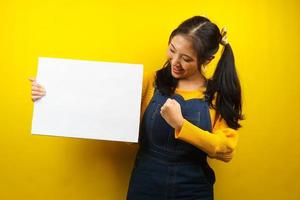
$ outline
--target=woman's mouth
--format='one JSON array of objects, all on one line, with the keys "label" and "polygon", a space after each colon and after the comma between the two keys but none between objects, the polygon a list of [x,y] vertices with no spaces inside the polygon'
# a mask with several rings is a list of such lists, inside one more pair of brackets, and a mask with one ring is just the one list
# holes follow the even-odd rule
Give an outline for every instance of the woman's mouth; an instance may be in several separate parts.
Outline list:
[{"label": "woman's mouth", "polygon": [[184,70],[182,68],[174,67],[173,65],[172,70],[173,72],[177,74],[179,74]]}]

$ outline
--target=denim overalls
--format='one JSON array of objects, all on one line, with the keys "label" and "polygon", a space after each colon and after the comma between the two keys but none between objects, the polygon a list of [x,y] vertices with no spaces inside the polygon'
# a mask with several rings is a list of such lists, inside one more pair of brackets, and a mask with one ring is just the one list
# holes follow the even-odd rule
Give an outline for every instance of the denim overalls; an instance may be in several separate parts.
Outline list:
[{"label": "denim overalls", "polygon": [[213,200],[213,185],[215,181],[215,176],[214,172],[207,163],[207,155],[206,153],[190,144],[175,138],[175,133],[173,128],[164,120],[160,114],[160,109],[169,97],[176,100],[181,106],[183,117],[195,125],[207,131],[211,131],[211,122],[208,103],[203,99],[195,99],[185,100],[180,94],[174,94],[172,97],[163,95],[156,88],[154,94],[145,112],[140,127],[142,133],[139,140],[140,146],[136,158],[129,185],[127,196],[127,200],[167,200],[171,199],[178,200]]}]

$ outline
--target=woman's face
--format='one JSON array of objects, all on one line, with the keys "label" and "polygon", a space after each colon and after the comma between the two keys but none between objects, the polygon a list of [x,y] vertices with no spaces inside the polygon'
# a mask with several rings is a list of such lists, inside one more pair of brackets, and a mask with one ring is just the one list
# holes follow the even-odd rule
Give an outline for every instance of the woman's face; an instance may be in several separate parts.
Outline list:
[{"label": "woman's face", "polygon": [[201,73],[198,68],[197,65],[197,56],[195,51],[193,48],[192,42],[181,35],[175,35],[171,40],[169,46],[167,55],[171,65],[171,72],[173,77],[175,78],[182,79],[186,79],[198,76],[200,75],[201,78]]}]

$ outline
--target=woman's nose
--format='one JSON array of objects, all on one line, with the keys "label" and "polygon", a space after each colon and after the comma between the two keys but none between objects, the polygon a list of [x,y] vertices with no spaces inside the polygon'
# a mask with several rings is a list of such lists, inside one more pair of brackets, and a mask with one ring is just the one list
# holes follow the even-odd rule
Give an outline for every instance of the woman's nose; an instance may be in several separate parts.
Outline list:
[{"label": "woman's nose", "polygon": [[175,64],[175,66],[180,64],[180,61],[178,56],[174,56],[171,61],[171,63],[174,67]]}]

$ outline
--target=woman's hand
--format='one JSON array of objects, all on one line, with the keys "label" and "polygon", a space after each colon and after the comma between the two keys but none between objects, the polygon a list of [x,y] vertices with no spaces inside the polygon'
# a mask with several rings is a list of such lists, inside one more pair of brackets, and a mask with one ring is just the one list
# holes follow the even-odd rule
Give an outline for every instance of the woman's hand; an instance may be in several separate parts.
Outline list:
[{"label": "woman's hand", "polygon": [[31,94],[32,100],[33,102],[38,100],[42,98],[42,97],[46,95],[46,91],[45,91],[44,87],[36,82],[36,79],[32,78],[29,78],[30,82],[31,80],[32,86]]},{"label": "woman's hand", "polygon": [[212,155],[208,154],[208,157],[212,158],[210,159],[215,159],[220,160],[226,162],[227,162],[231,161],[235,152],[236,151],[229,151],[231,152],[222,153],[218,153],[214,155]]},{"label": "woman's hand", "polygon": [[184,119],[182,115],[181,108],[180,104],[175,100],[173,99],[168,98],[164,105],[161,108],[160,114],[166,121],[166,122],[176,130],[180,130],[183,124]]}]

